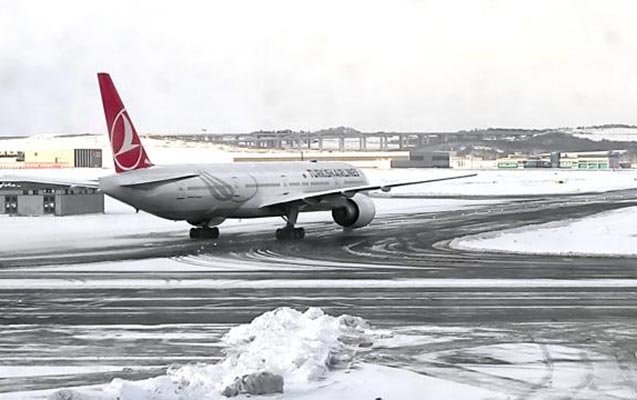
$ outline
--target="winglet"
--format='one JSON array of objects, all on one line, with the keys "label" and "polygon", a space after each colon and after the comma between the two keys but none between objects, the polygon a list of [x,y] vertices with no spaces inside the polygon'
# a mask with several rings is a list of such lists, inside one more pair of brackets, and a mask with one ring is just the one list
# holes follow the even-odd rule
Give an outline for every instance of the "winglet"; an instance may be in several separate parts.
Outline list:
[{"label": "winglet", "polygon": [[113,83],[109,74],[105,73],[98,73],[98,79],[107,126],[113,154],[116,173],[149,167],[153,165],[149,160],[139,137]]}]

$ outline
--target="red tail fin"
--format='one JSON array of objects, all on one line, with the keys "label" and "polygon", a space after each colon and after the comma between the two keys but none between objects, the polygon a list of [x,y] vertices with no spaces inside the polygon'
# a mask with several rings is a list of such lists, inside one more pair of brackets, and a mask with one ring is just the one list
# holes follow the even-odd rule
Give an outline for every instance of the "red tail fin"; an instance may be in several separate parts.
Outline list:
[{"label": "red tail fin", "polygon": [[98,78],[104,110],[112,149],[116,173],[149,167],[153,165],[149,160],[138,135],[126,110],[109,75],[105,73],[98,73]]}]

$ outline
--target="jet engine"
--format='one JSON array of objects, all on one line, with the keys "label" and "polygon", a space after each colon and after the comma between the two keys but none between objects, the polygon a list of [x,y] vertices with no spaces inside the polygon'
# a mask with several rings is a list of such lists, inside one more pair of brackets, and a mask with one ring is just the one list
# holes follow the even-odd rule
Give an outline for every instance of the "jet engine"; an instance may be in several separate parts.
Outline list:
[{"label": "jet engine", "polygon": [[332,210],[332,215],[335,222],[343,227],[351,229],[363,227],[369,224],[373,219],[375,215],[375,206],[373,201],[368,196],[358,193],[351,198],[346,200],[345,205]]}]

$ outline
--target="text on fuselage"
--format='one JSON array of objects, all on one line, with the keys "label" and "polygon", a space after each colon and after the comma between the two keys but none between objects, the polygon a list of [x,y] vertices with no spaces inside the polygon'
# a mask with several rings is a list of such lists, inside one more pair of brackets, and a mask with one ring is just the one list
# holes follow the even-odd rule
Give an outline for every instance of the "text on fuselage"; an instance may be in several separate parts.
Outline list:
[{"label": "text on fuselage", "polygon": [[315,178],[343,177],[359,177],[360,173],[357,169],[353,168],[347,169],[333,168],[329,168],[325,169],[308,169],[306,170],[310,177]]}]

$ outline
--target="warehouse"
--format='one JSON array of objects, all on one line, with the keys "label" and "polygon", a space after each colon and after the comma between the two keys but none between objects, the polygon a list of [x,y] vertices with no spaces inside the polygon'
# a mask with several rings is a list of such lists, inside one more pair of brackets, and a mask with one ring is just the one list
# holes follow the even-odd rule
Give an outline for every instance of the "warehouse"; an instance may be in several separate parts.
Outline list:
[{"label": "warehouse", "polygon": [[30,180],[20,177],[0,177],[0,214],[4,214],[24,216],[47,215],[47,214],[61,216],[104,212],[104,195],[94,187],[69,185],[61,182],[43,180],[41,181]]}]

